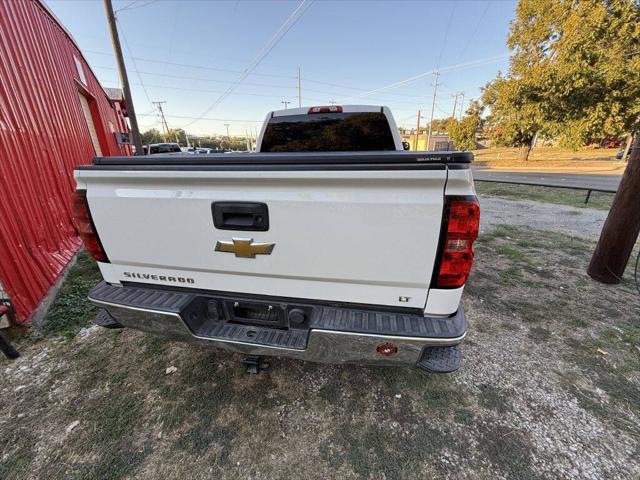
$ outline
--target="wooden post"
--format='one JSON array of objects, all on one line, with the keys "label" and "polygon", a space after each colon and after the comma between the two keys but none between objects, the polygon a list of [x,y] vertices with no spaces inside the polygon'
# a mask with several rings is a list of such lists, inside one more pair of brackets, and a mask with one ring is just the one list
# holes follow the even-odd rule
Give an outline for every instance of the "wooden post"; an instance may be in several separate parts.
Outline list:
[{"label": "wooden post", "polygon": [[587,271],[590,276],[600,282],[612,284],[619,283],[625,270],[640,230],[640,135],[636,135],[631,150],[628,163],[617,191]]}]

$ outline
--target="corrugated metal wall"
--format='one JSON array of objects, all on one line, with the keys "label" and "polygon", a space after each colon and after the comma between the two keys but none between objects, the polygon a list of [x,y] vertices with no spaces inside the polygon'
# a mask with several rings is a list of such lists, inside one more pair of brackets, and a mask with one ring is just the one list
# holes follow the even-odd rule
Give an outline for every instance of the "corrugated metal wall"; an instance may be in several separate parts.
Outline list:
[{"label": "corrugated metal wall", "polygon": [[43,6],[35,0],[0,0],[0,280],[15,306],[20,321],[26,320],[55,281],[81,243],[72,225],[69,199],[74,187],[72,172],[75,165],[89,163],[95,152],[81,105],[79,93],[89,100],[103,155],[128,154],[128,148],[117,145],[110,126],[124,125],[72,40]]}]

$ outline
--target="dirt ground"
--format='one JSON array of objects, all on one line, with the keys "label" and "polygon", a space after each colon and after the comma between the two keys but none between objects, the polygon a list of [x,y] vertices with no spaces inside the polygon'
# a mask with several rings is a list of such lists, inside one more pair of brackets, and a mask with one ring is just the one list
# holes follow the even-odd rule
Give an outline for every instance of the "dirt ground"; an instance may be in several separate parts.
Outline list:
[{"label": "dirt ground", "polygon": [[[597,227],[576,224],[588,215],[595,225],[604,219],[601,211],[581,209],[581,215],[565,214],[572,207],[490,199],[483,211],[483,232],[477,244],[477,260],[463,300],[470,325],[461,370],[448,376],[427,375],[413,369],[321,365],[273,358],[271,372],[250,377],[241,370],[241,356],[171,342],[130,330],[110,331],[92,327],[63,329],[66,336],[31,332],[16,341],[24,356],[15,362],[0,360],[0,479],[63,479],[178,478],[201,479],[343,478],[400,479],[431,478],[480,479],[640,479],[640,298],[629,268],[621,285],[608,287],[591,281],[585,273]],[[79,318],[91,313],[76,304],[83,286],[66,288],[65,299],[54,308],[59,323],[66,309]],[[534,213],[549,220],[526,225]],[[564,220],[553,224],[553,215]]]},{"label": "dirt ground", "polygon": [[532,150],[526,162],[518,160],[518,148],[493,148],[474,150],[475,164],[493,169],[507,168],[532,169],[537,170],[541,169],[571,172],[579,171],[603,174],[621,174],[625,168],[625,163],[614,158],[620,149],[590,149],[586,148],[576,151],[554,147],[537,147]]}]

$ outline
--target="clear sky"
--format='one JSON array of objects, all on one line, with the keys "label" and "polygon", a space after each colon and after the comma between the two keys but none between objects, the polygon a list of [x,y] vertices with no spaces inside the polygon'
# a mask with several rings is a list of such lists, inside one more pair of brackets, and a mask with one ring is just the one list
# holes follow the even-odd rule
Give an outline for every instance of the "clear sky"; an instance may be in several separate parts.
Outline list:
[{"label": "clear sky", "polygon": [[[293,26],[250,75],[226,98],[212,110],[206,111],[239,77],[299,5],[300,1],[206,1],[114,0],[132,91],[141,129],[160,128],[160,123],[151,101],[163,101],[169,128],[185,128],[193,134],[222,134],[228,122],[231,135],[244,135],[246,130],[258,127],[268,111],[284,108],[283,101],[291,101],[290,107],[297,106],[297,67],[301,69],[302,105],[349,104],[384,104],[391,108],[399,126],[415,127],[417,110],[421,109],[427,122],[430,114],[434,77],[428,75],[402,85],[368,95],[372,91],[435,69],[441,69],[434,118],[444,118],[451,115],[454,103],[453,92],[465,92],[464,102],[480,96],[480,87],[509,65],[506,38],[516,5],[516,1],[335,1],[314,1],[304,12]],[[119,81],[102,1],[45,0],[76,40],[103,86],[116,87]]]}]

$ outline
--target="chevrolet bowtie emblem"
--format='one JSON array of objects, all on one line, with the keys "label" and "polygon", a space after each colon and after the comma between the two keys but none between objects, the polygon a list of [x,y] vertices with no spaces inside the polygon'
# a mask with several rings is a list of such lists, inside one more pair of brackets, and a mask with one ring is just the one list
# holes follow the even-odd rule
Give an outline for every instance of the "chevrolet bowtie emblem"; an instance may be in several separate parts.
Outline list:
[{"label": "chevrolet bowtie emblem", "polygon": [[236,257],[255,258],[255,254],[262,254],[267,255],[271,254],[275,246],[275,243],[254,242],[253,239],[239,238],[233,238],[232,241],[218,240],[215,246],[215,251],[234,253]]}]

